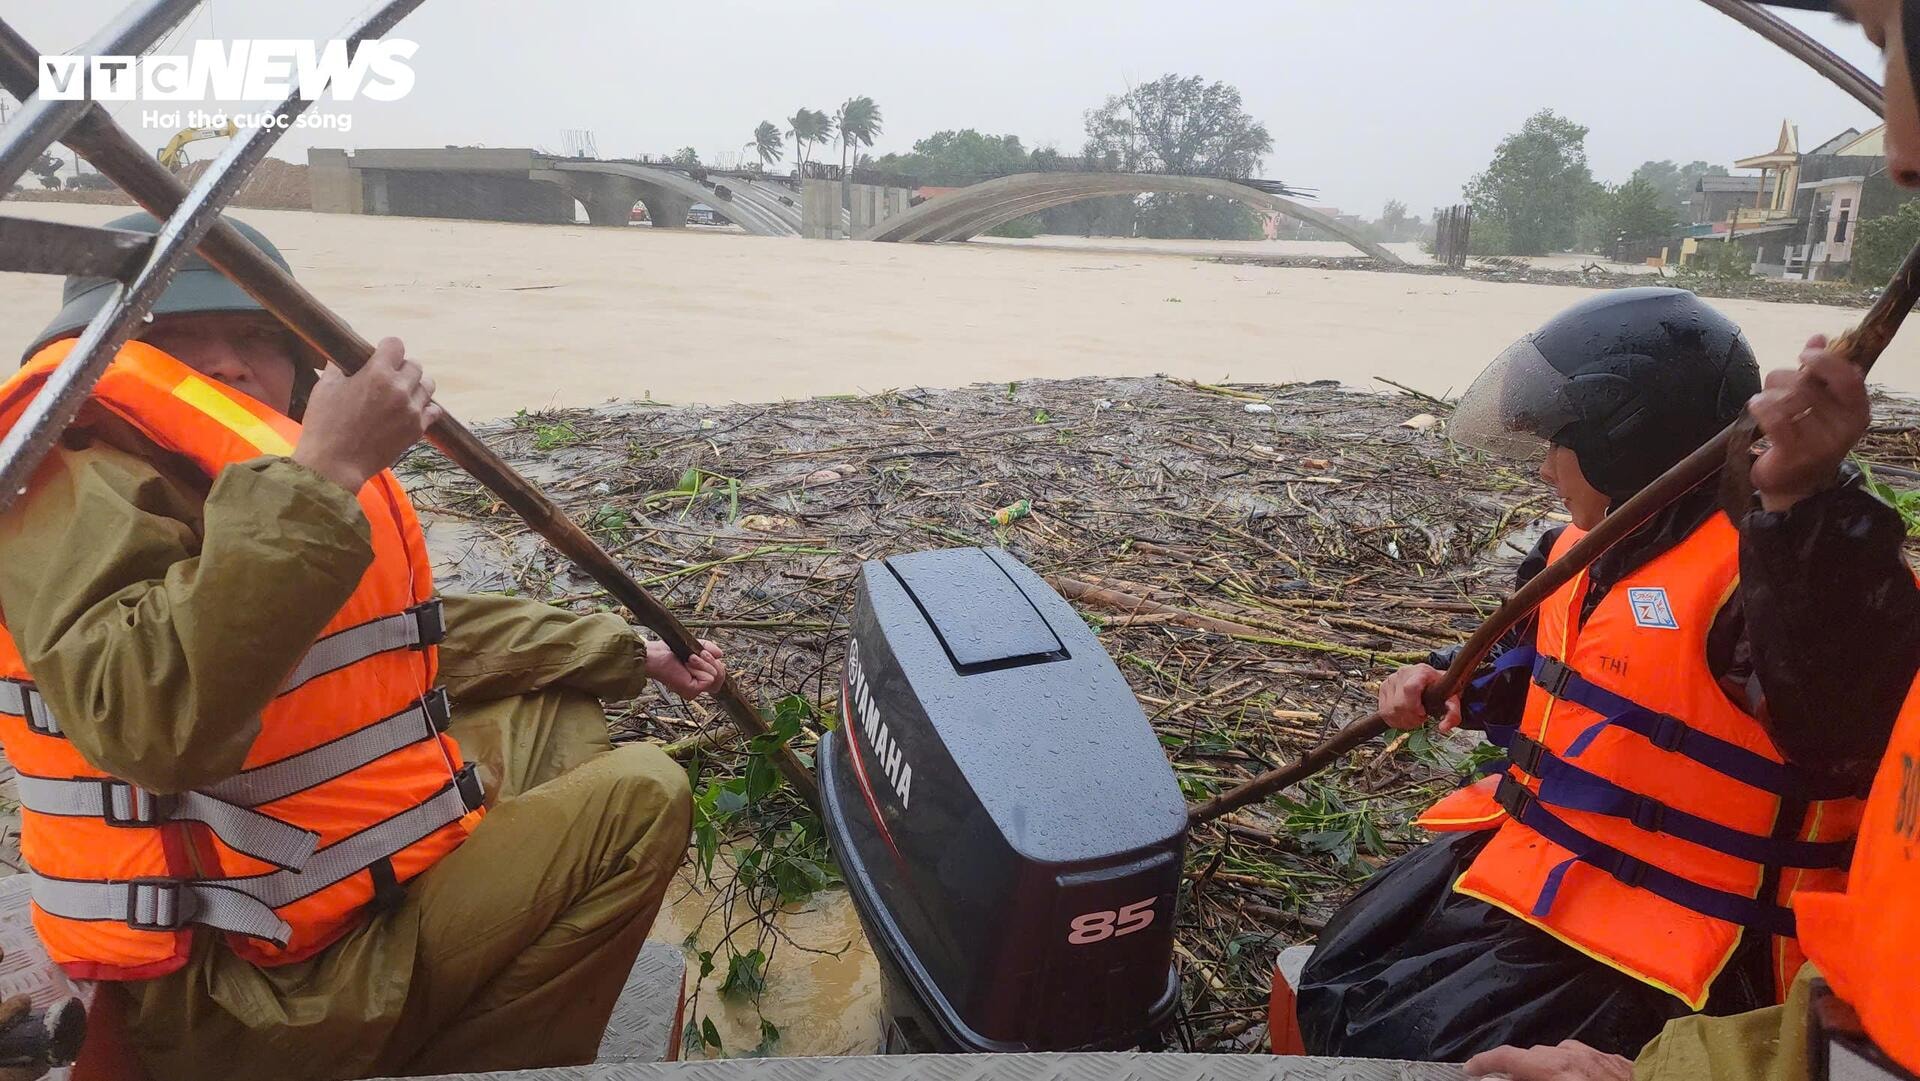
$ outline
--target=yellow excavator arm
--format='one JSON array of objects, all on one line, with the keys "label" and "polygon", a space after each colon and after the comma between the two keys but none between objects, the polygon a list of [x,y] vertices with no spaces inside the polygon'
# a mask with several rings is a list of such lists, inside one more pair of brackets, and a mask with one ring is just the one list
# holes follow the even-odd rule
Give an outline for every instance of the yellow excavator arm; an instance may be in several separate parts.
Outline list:
[{"label": "yellow excavator arm", "polygon": [[208,127],[184,129],[173,137],[156,155],[159,162],[171,171],[177,172],[188,163],[185,147],[193,142],[216,138],[229,138],[237,134],[237,127],[230,120],[221,127]]}]

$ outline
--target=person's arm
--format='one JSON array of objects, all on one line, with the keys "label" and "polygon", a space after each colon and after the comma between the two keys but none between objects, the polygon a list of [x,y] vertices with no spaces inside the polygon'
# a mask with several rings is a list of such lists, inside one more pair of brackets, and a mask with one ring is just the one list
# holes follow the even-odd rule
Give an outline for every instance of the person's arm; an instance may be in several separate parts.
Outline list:
[{"label": "person's arm", "polygon": [[1920,591],[1901,551],[1905,527],[1894,510],[1860,487],[1837,487],[1810,495],[1780,513],[1756,509],[1742,523],[1740,545],[1741,595],[1754,675],[1762,697],[1761,717],[1782,753],[1797,765],[1869,780],[1920,665]]},{"label": "person's arm", "polygon": [[1750,474],[1761,506],[1742,520],[1740,534],[1741,595],[1755,676],[1763,698],[1762,718],[1786,757],[1804,766],[1870,777],[1920,665],[1920,592],[1901,552],[1905,527],[1894,510],[1847,480],[1841,464],[1871,421],[1864,373],[1827,349],[1824,337],[1810,340],[1797,369],[1771,372],[1749,408],[1767,436],[1767,449],[1755,460]]},{"label": "person's arm", "polygon": [[215,478],[202,506],[138,454],[101,445],[58,455],[35,475],[29,492],[0,522],[0,611],[30,674],[77,750],[98,768],[157,792],[173,792],[225,779],[239,770],[259,730],[259,717],[284,678],[352,594],[372,559],[370,529],[354,494],[421,437],[440,412],[432,402],[433,384],[389,337],[351,378],[329,368],[311,393],[300,438],[290,458],[261,458],[228,466]]},{"label": "person's arm", "polygon": [[[1523,712],[1531,675],[1528,669],[1516,668],[1496,674],[1482,687],[1465,686],[1451,701],[1438,729],[1444,733],[1459,727],[1481,729],[1489,722],[1500,725],[1517,724]],[[1391,726],[1403,730],[1421,727],[1427,719],[1421,697],[1428,687],[1440,680],[1463,646],[1455,645],[1431,651],[1426,663],[1406,666],[1392,674],[1382,685],[1378,707]],[[1515,590],[1523,586],[1546,567],[1561,528],[1557,527],[1543,534],[1515,571]],[[1532,643],[1537,622],[1531,612],[1498,640],[1482,663],[1490,663],[1508,651]]]},{"label": "person's arm", "polygon": [[443,599],[447,635],[439,650],[440,680],[455,699],[488,700],[530,693],[558,685],[611,702],[637,697],[646,688],[647,643],[636,630],[612,613],[582,615],[525,598],[493,594],[446,595]]},{"label": "person's arm", "polygon": [[137,456],[97,443],[83,450],[57,450],[36,476],[31,491],[0,519],[0,611],[36,685],[77,750],[100,769],[161,793],[213,782],[236,773],[259,731],[259,713],[332,616],[350,596],[372,558],[368,524],[355,499],[337,485],[285,459],[260,459],[231,466],[219,474],[200,509],[193,494]]}]

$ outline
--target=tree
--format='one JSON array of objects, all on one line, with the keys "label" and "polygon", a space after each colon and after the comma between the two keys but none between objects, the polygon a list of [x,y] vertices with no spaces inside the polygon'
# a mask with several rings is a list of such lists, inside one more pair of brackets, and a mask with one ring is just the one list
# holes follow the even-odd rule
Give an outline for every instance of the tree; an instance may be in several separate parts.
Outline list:
[{"label": "tree", "polygon": [[870,147],[882,128],[881,111],[871,97],[863,96],[849,99],[843,103],[835,119],[839,134],[842,152],[842,180],[841,203],[844,209],[851,210],[851,183],[849,150],[863,146]]},{"label": "tree", "polygon": [[62,185],[56,173],[65,165],[64,159],[50,154],[42,154],[28,169],[37,176],[44,189],[57,189]]},{"label": "tree", "polygon": [[787,135],[793,139],[796,145],[797,159],[801,174],[804,178],[808,147],[813,144],[831,138],[833,120],[822,112],[802,107],[788,121]]},{"label": "tree", "polygon": [[694,147],[688,146],[680,149],[673,154],[672,161],[676,164],[688,166],[700,165],[700,161],[698,153]]},{"label": "tree", "polygon": [[1616,260],[1627,261],[1642,259],[1655,254],[1672,239],[1679,225],[1677,212],[1669,206],[1663,192],[1647,181],[1637,177],[1603,194],[1587,219],[1597,235],[1590,238],[1594,247]]},{"label": "tree", "polygon": [[1645,162],[1634,170],[1630,180],[1644,181],[1659,193],[1662,203],[1677,214],[1682,214],[1693,193],[1698,182],[1703,176],[1727,176],[1729,171],[1724,167],[1697,160],[1682,166],[1668,160]]},{"label": "tree", "polygon": [[1920,243],[1920,199],[1909,199],[1890,214],[1859,221],[1852,246],[1849,276],[1853,281],[1878,286],[1890,280],[1910,250]]},{"label": "tree", "polygon": [[886,154],[872,162],[873,169],[909,176],[922,183],[941,186],[962,186],[1030,170],[1031,160],[1017,135],[986,135],[974,129],[940,131],[916,142],[909,154]]},{"label": "tree", "polygon": [[1403,235],[1410,229],[1418,231],[1418,219],[1409,219],[1406,204],[1398,200],[1389,199],[1385,205],[1377,224],[1383,241],[1395,241],[1403,239]]},{"label": "tree", "polygon": [[1580,213],[1593,203],[1600,190],[1588,167],[1584,142],[1589,128],[1544,109],[1527,119],[1520,131],[1502,140],[1486,170],[1470,179],[1463,192],[1476,211],[1476,232],[1483,222],[1500,222],[1512,254],[1538,254],[1567,247],[1574,241]]},{"label": "tree", "polygon": [[756,154],[763,168],[779,162],[784,157],[784,140],[780,127],[769,121],[762,121],[755,130],[753,141],[747,144],[747,148]]},{"label": "tree", "polygon": [[[1242,180],[1253,175],[1274,144],[1266,128],[1245,112],[1240,92],[1231,84],[1169,74],[1110,98],[1086,115],[1085,159],[1113,170],[1215,176]],[[1239,204],[1211,197],[1153,195],[1138,200],[1135,227],[1145,236],[1242,237],[1259,234],[1254,215]]]}]

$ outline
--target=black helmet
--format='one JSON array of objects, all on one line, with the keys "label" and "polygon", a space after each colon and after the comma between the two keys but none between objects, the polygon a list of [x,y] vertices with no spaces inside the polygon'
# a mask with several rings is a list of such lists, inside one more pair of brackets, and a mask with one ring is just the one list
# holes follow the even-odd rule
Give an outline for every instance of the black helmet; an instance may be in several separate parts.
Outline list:
[{"label": "black helmet", "polygon": [[1667,288],[1632,288],[1603,293],[1569,308],[1507,349],[1479,376],[1462,399],[1448,430],[1456,441],[1508,457],[1537,457],[1542,439],[1574,451],[1587,482],[1619,504],[1731,423],[1761,386],[1756,358],[1740,327],[1689,291]]},{"label": "black helmet", "polygon": [[[258,302],[195,252],[182,265],[151,310],[152,317],[185,314],[265,311]],[[64,281],[62,307],[24,353],[28,359],[48,344],[59,339],[77,336],[106,303],[114,283],[108,278],[69,276]],[[290,269],[285,257],[258,229],[229,217],[228,222],[285,271]],[[107,223],[107,228],[135,232],[157,233],[161,223],[146,212],[136,212]],[[309,350],[301,349],[296,352],[308,365],[323,366],[325,361]]]}]

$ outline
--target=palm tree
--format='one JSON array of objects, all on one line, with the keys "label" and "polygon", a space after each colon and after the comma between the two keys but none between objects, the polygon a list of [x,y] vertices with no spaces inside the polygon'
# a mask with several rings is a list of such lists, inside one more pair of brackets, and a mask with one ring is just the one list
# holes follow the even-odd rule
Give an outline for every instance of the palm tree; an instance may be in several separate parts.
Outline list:
[{"label": "palm tree", "polygon": [[[875,136],[882,132],[882,113],[871,97],[861,96],[849,99],[842,104],[835,119],[838,129],[842,152],[842,181],[841,206],[850,212],[850,148],[856,152],[858,147],[872,147]],[[847,236],[851,240],[851,228]]]},{"label": "palm tree", "polygon": [[822,112],[802,107],[788,121],[788,134],[796,143],[797,159],[801,175],[804,179],[808,148],[813,143],[823,141],[831,136],[832,120]]},{"label": "palm tree", "polygon": [[784,155],[784,139],[780,128],[772,122],[764,121],[755,128],[753,141],[747,144],[747,148],[757,154],[763,168],[779,162]]}]

